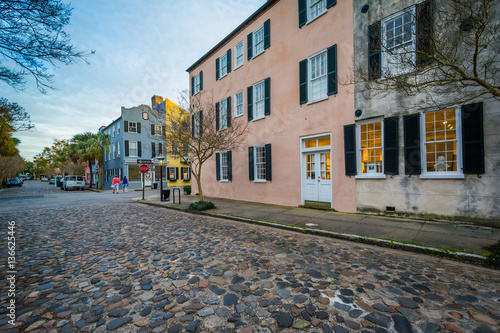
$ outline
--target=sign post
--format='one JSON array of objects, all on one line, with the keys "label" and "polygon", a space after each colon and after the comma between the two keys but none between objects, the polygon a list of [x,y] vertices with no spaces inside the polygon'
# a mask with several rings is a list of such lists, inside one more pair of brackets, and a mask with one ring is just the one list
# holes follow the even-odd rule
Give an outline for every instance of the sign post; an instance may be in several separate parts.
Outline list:
[{"label": "sign post", "polygon": [[146,174],[149,170],[149,167],[147,165],[143,164],[139,166],[139,170],[141,174],[142,172],[142,183],[143,187],[142,200],[146,199],[145,198],[145,172]]}]

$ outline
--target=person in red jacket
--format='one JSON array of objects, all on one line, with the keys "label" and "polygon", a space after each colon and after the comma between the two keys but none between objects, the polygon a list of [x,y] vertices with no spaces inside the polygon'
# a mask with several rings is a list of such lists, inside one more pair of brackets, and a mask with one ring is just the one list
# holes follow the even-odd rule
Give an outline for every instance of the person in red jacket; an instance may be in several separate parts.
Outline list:
[{"label": "person in red jacket", "polygon": [[115,175],[112,182],[113,192],[114,193],[119,194],[119,190],[120,180],[118,177],[118,176]]}]

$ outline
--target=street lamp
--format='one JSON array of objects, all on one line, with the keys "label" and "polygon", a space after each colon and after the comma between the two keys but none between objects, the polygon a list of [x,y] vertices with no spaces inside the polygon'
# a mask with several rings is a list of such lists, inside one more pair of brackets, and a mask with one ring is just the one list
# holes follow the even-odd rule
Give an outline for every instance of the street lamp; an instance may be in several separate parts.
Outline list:
[{"label": "street lamp", "polygon": [[163,201],[163,165],[165,157],[161,156],[157,158],[159,162],[160,168],[160,201]]}]

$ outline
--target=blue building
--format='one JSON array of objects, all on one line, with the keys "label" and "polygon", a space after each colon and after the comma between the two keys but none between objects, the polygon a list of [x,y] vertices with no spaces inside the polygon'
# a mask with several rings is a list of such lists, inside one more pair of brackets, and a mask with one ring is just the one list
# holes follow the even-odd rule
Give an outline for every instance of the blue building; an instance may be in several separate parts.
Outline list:
[{"label": "blue building", "polygon": [[[110,148],[108,153],[104,157],[103,176],[104,188],[110,188],[115,174],[121,179],[125,176],[129,179],[129,188],[142,188],[142,176],[138,169],[141,164],[148,164],[150,168],[149,172],[145,174],[145,186],[149,186],[160,181],[160,167],[156,158],[160,156],[165,156],[165,124],[166,120],[165,113],[161,108],[154,107],[159,103],[158,96],[153,96],[152,100],[153,108],[145,104],[138,106],[129,108],[121,107],[121,116],[110,124],[100,129],[100,131],[108,135],[110,139]],[[166,169],[163,165],[163,178],[166,178]],[[144,163],[144,160],[153,162],[154,164]]]}]

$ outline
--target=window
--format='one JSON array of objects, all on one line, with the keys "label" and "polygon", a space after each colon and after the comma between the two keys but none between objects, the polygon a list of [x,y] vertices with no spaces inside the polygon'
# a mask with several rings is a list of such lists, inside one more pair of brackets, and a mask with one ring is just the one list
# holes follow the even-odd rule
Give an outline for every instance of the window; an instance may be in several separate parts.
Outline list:
[{"label": "window", "polygon": [[[171,124],[171,131],[172,133],[176,133],[178,130],[178,122],[172,121]],[[160,128],[161,130],[161,127]]]},{"label": "window", "polygon": [[253,56],[255,57],[264,51],[264,26],[262,26],[253,33],[253,37],[254,43],[253,47],[254,51],[254,55]]},{"label": "window", "polygon": [[309,59],[310,68],[309,87],[310,87],[309,100],[310,102],[314,102],[322,99],[327,98],[327,54],[326,50],[321,53],[310,58]]},{"label": "window", "polygon": [[139,166],[137,165],[129,165],[128,168],[128,178],[129,182],[139,181],[140,183],[141,179],[141,174],[139,171]]},{"label": "window", "polygon": [[154,125],[154,134],[157,135],[163,135],[162,130],[162,125]]},{"label": "window", "polygon": [[183,179],[185,181],[190,181],[191,171],[190,167],[181,167],[181,179]]},{"label": "window", "polygon": [[383,175],[383,131],[382,120],[374,120],[361,122],[357,124],[358,138],[357,142],[359,142],[358,151],[358,158],[361,162],[358,166],[358,174],[362,175],[373,176],[374,174]]},{"label": "window", "polygon": [[149,114],[147,112],[143,112],[142,114],[142,118],[145,120],[148,120],[149,118]]},{"label": "window", "polygon": [[382,21],[381,27],[382,39],[382,70],[383,76],[391,76],[404,74],[410,72],[414,68],[415,62],[416,39],[415,37],[416,33],[415,14],[415,6],[409,10],[392,16]]},{"label": "window", "polygon": [[192,134],[194,138],[198,138],[200,137],[201,121],[202,115],[201,111],[196,113],[192,116],[192,120],[193,132]]},{"label": "window", "polygon": [[120,132],[120,123],[117,123],[117,133],[119,136]]},{"label": "window", "polygon": [[172,142],[172,150],[171,155],[175,157],[178,155],[179,155],[178,148],[178,142]]},{"label": "window", "polygon": [[239,93],[235,95],[235,102],[234,117],[238,117],[243,115],[244,112],[243,99],[244,101],[243,92],[239,92]]},{"label": "window", "polygon": [[168,170],[168,177],[170,181],[174,181],[178,179],[178,168],[176,167],[169,167]]},{"label": "window", "polygon": [[137,122],[130,122],[129,120],[128,125],[128,132],[135,133],[137,133]]},{"label": "window", "polygon": [[308,2],[308,9],[307,7],[308,15],[308,21],[314,20],[317,17],[326,12],[326,0],[307,0]]},{"label": "window", "polygon": [[189,144],[187,143],[183,143],[183,146],[182,155],[185,161],[189,161]]},{"label": "window", "polygon": [[220,72],[219,77],[221,78],[227,75],[228,69],[228,64],[227,53],[220,58]]},{"label": "window", "polygon": [[137,157],[138,155],[138,150],[137,146],[138,146],[136,141],[129,141],[129,156],[133,157]]},{"label": "window", "polygon": [[243,46],[244,48],[243,41],[242,41],[236,45],[235,50],[235,55],[236,59],[235,60],[236,64],[235,65],[235,69],[243,65],[244,61],[244,51]]},{"label": "window", "polygon": [[225,152],[221,152],[220,155],[220,180],[223,181],[228,181],[229,170],[228,157],[228,153],[227,151]]},{"label": "window", "polygon": [[263,81],[253,86],[254,96],[253,104],[254,106],[254,113],[253,120],[257,120],[263,118],[264,118],[265,114],[265,82]]},{"label": "window", "polygon": [[159,143],[156,143],[155,148],[155,156],[160,157],[162,157],[164,155],[163,152],[163,145],[160,141]]},{"label": "window", "polygon": [[201,91],[201,72],[200,74],[194,77],[194,93],[192,94],[196,94]]},{"label": "window", "polygon": [[121,153],[121,147],[120,143],[117,143],[117,157],[120,157]]},{"label": "window", "polygon": [[224,99],[219,103],[219,126],[218,130],[222,130],[227,129],[228,125],[227,118],[228,120],[228,107],[227,109],[228,103],[228,98]]},{"label": "window", "polygon": [[422,118],[423,122],[423,155],[422,153],[423,174],[434,175],[443,175],[462,174],[459,164],[461,161],[461,149],[457,149],[462,146],[460,133],[457,129],[460,125],[459,109],[450,109],[446,110],[424,113]]},{"label": "window", "polygon": [[262,145],[260,146],[256,146],[254,147],[254,151],[255,157],[254,155],[255,166],[254,171],[255,169],[255,181],[266,181],[266,156],[265,147],[266,146]]}]

